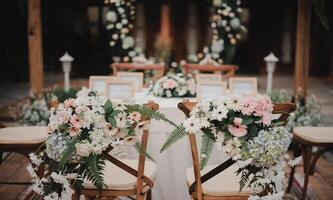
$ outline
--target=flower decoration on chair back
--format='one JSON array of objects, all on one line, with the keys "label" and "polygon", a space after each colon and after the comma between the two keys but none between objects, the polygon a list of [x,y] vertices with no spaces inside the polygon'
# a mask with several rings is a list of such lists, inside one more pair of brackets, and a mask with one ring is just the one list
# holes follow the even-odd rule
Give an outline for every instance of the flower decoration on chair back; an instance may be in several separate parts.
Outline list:
[{"label": "flower decoration on chair back", "polygon": [[[277,120],[273,120],[273,105],[269,97],[264,95],[252,96],[245,96],[234,94],[218,100],[205,100],[198,103],[191,112],[189,118],[183,122],[183,130],[190,134],[201,134],[202,140],[200,160],[201,168],[204,168],[209,158],[215,143],[217,144],[218,149],[230,156],[240,166],[236,174],[240,174],[240,190],[246,186],[250,187],[253,195],[263,196],[268,194],[281,195],[282,193],[281,183],[284,172],[285,161],[284,157],[291,141],[292,134],[283,127],[278,124]],[[175,130],[166,142],[162,149],[163,150],[184,136],[186,136],[179,130]]]},{"label": "flower decoration on chair back", "polygon": [[[134,145],[138,152],[142,151],[140,141],[143,131],[148,129],[149,125],[149,118],[165,121],[174,125],[171,121],[167,120],[164,115],[141,105],[125,104],[117,100],[107,100],[103,97],[97,96],[95,92],[85,88],[78,92],[76,99],[68,99],[63,103],[59,104],[57,108],[51,108],[51,114],[48,126],[49,135],[45,147],[40,149],[36,154],[31,154],[30,156],[32,163],[28,166],[28,170],[36,182],[34,190],[46,199],[63,199],[73,194],[75,190],[78,191],[82,188],[83,180],[90,180],[98,189],[102,189],[104,185],[103,176],[103,170],[106,160],[102,152],[108,153],[114,147],[120,145]],[[37,172],[40,166],[44,166],[45,170],[41,177],[37,176]]]}]

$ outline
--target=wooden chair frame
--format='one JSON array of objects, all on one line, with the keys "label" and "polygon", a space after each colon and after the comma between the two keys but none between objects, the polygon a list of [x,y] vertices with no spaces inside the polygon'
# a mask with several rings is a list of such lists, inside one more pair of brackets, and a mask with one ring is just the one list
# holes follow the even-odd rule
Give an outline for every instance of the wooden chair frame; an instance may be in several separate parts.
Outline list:
[{"label": "wooden chair frame", "polygon": [[223,74],[222,79],[225,80],[235,75],[236,70],[237,70],[240,68],[236,65],[204,65],[187,63],[183,66],[184,68],[185,74],[189,74],[193,72],[195,70],[197,70],[201,72],[212,72],[216,74]]},{"label": "wooden chair frame", "polygon": [[[315,166],[320,156],[326,152],[333,151],[333,143],[318,143],[309,141],[302,138],[294,134],[293,137],[294,142],[295,140],[296,145],[293,150],[294,156],[295,157],[297,157],[301,155],[303,156],[304,176],[304,181],[301,200],[305,200],[306,198],[307,191],[309,180],[310,175],[314,175]],[[297,166],[293,166],[290,173],[288,185],[286,192],[290,192],[294,178],[295,171]],[[317,152],[313,153],[313,147],[322,147]]]},{"label": "wooden chair frame", "polygon": [[[136,177],[137,179],[136,188],[129,190],[118,190],[104,189],[100,191],[97,189],[84,189],[80,192],[89,199],[93,199],[95,197],[107,197],[111,199],[115,199],[115,197],[120,196],[130,196],[135,195],[137,200],[143,200],[147,195],[147,200],[151,200],[151,189],[153,186],[153,181],[144,175],[145,161],[146,157],[144,153],[147,148],[149,132],[148,130],[144,130],[141,140],[142,152],[139,156],[138,169],[134,169],[116,158],[108,154],[112,150],[111,146],[101,154],[109,161],[123,170]],[[145,104],[146,107],[155,111],[159,110],[159,105],[153,102],[148,102],[148,104]],[[79,195],[76,195],[75,199],[78,199]],[[143,121],[149,120],[151,119],[143,119]]]},{"label": "wooden chair frame", "polygon": [[[202,184],[213,177],[229,167],[236,162],[231,159],[231,158],[226,161],[220,165],[205,174],[205,175],[201,176],[200,167],[200,162],[195,136],[194,134],[190,133],[189,136],[190,145],[192,157],[195,181],[189,187],[189,192],[192,198],[192,199],[203,200],[203,199],[208,200],[219,200],[223,199],[244,200],[248,198],[248,196],[242,196],[242,193],[238,196],[226,196],[222,197],[207,195],[203,193]],[[283,103],[285,104],[275,104],[274,107],[273,114],[281,114],[278,120],[282,122],[285,122],[291,112],[293,112],[296,108],[295,104]],[[190,117],[190,113],[195,106],[196,106],[197,102],[184,101],[178,104],[178,108],[185,114],[187,118]]]},{"label": "wooden chair frame", "polygon": [[147,64],[149,65],[144,64],[126,63],[114,63],[110,65],[113,71],[113,75],[116,76],[119,71],[137,70],[144,71],[152,70],[157,72],[153,78],[152,77],[152,81],[155,81],[162,77],[165,73],[165,68],[164,64]]}]

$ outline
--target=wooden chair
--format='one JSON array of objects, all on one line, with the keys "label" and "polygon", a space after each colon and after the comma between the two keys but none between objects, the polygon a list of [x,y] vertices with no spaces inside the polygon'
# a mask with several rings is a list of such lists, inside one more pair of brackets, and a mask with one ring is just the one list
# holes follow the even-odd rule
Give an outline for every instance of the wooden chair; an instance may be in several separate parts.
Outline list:
[{"label": "wooden chair", "polygon": [[[200,167],[197,146],[195,136],[194,134],[189,134],[189,138],[191,150],[192,155],[193,167],[186,170],[186,174],[187,182],[189,186],[189,192],[192,198],[192,199],[203,200],[222,200],[220,199],[227,200],[231,199],[234,200],[242,200],[248,199],[250,193],[249,189],[244,188],[242,192],[239,193],[239,178],[233,173],[239,168],[231,158],[226,161],[220,165],[216,166],[211,165],[200,171]],[[273,114],[281,114],[278,120],[284,122],[288,118],[289,114],[295,110],[296,106],[293,104],[275,104]],[[178,108],[182,111],[188,118],[192,109],[196,106],[197,102],[191,102],[185,101],[178,104]],[[205,174],[202,177],[201,174]]]},{"label": "wooden chair", "polygon": [[184,68],[185,74],[189,74],[196,70],[197,70],[200,72],[211,72],[217,74],[223,74],[222,79],[224,80],[226,80],[230,77],[234,76],[237,69],[238,71],[239,67],[236,65],[205,65],[186,63],[188,64],[184,64]]},{"label": "wooden chair", "polygon": [[[306,199],[307,189],[310,175],[313,175],[314,173],[316,163],[320,156],[324,153],[333,150],[333,127],[295,127],[293,130],[293,138],[295,142],[300,146],[301,152],[299,152],[296,148],[294,152],[295,156],[299,156],[300,153],[302,153],[303,157],[304,174],[305,174],[304,180],[304,184],[302,192],[302,196],[301,199],[304,200]],[[289,192],[292,186],[293,180],[294,180],[295,166],[293,166],[291,170],[287,192]],[[317,152],[313,153],[313,147],[319,147],[319,150]]]},{"label": "wooden chair", "polygon": [[[89,199],[93,199],[97,197],[104,197],[110,199],[115,199],[119,196],[129,196],[135,195],[137,200],[151,199],[151,190],[156,173],[156,166],[154,162],[150,161],[146,161],[144,153],[140,153],[139,160],[118,159],[110,155],[109,156],[109,151],[113,148],[111,147],[103,152],[103,156],[108,160],[104,173],[104,180],[107,187],[100,191],[97,189],[90,183],[86,181],[84,184],[84,188],[81,192],[85,197]],[[145,152],[147,147],[148,138],[149,132],[144,129],[141,141],[142,151]],[[154,102],[149,102],[146,106],[151,109],[157,111],[159,108],[158,104],[152,103]],[[143,119],[146,120],[151,120],[149,119]]]},{"label": "wooden chair", "polygon": [[[46,129],[46,127],[42,126],[32,126],[10,127],[6,127],[0,124],[0,149],[1,161],[3,152],[15,153],[19,153],[23,155],[29,159],[29,154],[36,151],[41,147],[42,147],[48,136]],[[0,184],[8,184],[21,185],[32,184],[32,182],[0,182]],[[37,174],[42,175],[42,167]]]},{"label": "wooden chair", "polygon": [[116,76],[119,71],[137,70],[138,71],[148,71],[152,70],[157,72],[156,73],[152,79],[152,81],[156,81],[157,80],[163,76],[165,72],[165,68],[164,64],[150,64],[146,65],[144,64],[126,63],[114,63],[110,65],[113,71],[113,75]]}]

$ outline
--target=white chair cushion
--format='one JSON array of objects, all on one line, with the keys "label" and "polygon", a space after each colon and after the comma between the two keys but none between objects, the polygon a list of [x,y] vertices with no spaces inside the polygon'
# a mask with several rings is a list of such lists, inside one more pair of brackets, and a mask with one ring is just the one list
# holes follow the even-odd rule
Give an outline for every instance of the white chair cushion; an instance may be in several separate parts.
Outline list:
[{"label": "white chair cushion", "polygon": [[[244,187],[242,191],[239,193],[240,186],[239,183],[240,177],[235,174],[238,168],[237,164],[234,164],[222,172],[202,184],[203,193],[207,195],[214,196],[249,196],[250,194],[250,190],[248,187]],[[188,185],[190,185],[195,181],[193,167],[186,169],[186,176]],[[207,165],[201,172],[201,176],[205,174],[217,166],[218,165]]]},{"label": "white chair cushion", "polygon": [[[135,188],[137,179],[136,177],[130,174],[112,163],[108,161],[107,160],[106,165],[103,173],[104,175],[104,181],[108,188],[106,189],[119,190],[130,190]],[[154,181],[156,174],[156,172],[157,168],[155,163],[146,159],[145,164],[145,168],[144,173],[150,180]],[[138,169],[138,160],[134,160],[123,159],[119,160],[121,161],[134,169]],[[83,185],[85,189],[96,189],[94,185],[89,181],[85,181]]]},{"label": "white chair cushion", "polygon": [[296,127],[293,129],[293,133],[297,136],[303,139],[311,142],[320,143],[333,143],[333,127]]},{"label": "white chair cushion", "polygon": [[1,128],[0,131],[0,144],[36,144],[44,142],[47,138],[48,134],[46,130],[47,126],[23,126],[21,127],[13,127]]}]

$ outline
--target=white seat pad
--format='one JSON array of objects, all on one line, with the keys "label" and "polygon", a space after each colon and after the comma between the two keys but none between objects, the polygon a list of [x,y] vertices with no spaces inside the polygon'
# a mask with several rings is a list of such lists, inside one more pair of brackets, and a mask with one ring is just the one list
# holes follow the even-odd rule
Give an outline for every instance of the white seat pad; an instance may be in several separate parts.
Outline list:
[{"label": "white seat pad", "polygon": [[296,127],[293,129],[293,133],[297,136],[311,142],[320,143],[332,143],[333,141],[333,127]]},{"label": "white seat pad", "polygon": [[[202,184],[203,193],[207,195],[214,196],[249,196],[250,194],[250,190],[248,187],[244,187],[242,191],[239,193],[240,186],[239,184],[240,176],[237,176],[235,172],[236,172],[238,168],[237,164],[234,164],[222,172]],[[186,176],[188,185],[191,185],[194,181],[194,176],[193,167],[186,169]],[[201,171],[201,176],[205,174],[217,166],[218,165],[208,165],[202,170]]]},{"label": "white seat pad", "polygon": [[[103,173],[104,175],[104,183],[109,187],[105,189],[120,190],[130,190],[135,188],[137,179],[136,177],[130,174],[112,163],[108,161],[107,160],[106,165]],[[145,168],[144,173],[150,180],[154,181],[156,174],[156,172],[157,168],[155,163],[146,159],[145,164]],[[138,166],[138,160],[134,160],[122,159],[120,161],[137,170]],[[89,181],[85,181],[83,185],[85,189],[95,189],[95,186]]]},{"label": "white seat pad", "polygon": [[48,134],[46,130],[47,126],[22,126],[20,127],[13,127],[1,128],[0,131],[0,144],[36,144],[44,142],[47,138]]}]

